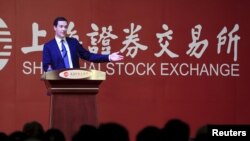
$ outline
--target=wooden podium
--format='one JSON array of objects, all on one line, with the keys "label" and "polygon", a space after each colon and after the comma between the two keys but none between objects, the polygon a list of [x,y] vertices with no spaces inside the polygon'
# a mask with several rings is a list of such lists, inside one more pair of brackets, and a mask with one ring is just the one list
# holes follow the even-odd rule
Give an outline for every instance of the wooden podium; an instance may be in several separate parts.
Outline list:
[{"label": "wooden podium", "polygon": [[105,72],[94,70],[72,69],[61,69],[63,70],[58,70],[46,72],[41,77],[43,81],[44,81],[48,91],[48,94],[51,95],[50,114],[50,128],[56,128],[61,130],[64,134],[66,138],[66,141],[71,141],[72,137],[79,129],[81,125],[86,124],[96,126],[98,125],[97,111],[96,102],[96,94],[98,93],[101,82],[107,78]]}]

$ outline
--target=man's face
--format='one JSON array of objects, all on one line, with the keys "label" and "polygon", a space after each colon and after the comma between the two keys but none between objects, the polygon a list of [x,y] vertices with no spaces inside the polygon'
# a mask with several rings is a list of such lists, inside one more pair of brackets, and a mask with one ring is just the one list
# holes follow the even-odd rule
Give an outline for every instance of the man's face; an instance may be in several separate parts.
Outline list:
[{"label": "man's face", "polygon": [[62,38],[66,37],[67,29],[68,25],[67,21],[58,21],[58,22],[57,26],[54,26],[55,33],[57,37]]}]

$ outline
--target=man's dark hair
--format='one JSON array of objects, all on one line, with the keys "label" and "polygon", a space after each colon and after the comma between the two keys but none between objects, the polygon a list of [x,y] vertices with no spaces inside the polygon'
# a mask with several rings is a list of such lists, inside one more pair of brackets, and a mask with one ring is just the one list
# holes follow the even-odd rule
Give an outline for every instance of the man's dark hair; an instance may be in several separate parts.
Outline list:
[{"label": "man's dark hair", "polygon": [[54,20],[53,25],[56,27],[58,23],[58,21],[67,21],[67,19],[63,17],[58,17]]}]

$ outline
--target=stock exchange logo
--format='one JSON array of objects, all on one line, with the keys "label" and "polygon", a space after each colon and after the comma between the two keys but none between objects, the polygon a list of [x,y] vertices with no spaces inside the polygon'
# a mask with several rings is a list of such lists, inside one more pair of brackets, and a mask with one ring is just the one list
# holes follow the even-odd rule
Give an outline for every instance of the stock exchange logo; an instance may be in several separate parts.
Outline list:
[{"label": "stock exchange logo", "polygon": [[8,28],[5,22],[0,18],[0,71],[5,67],[8,62],[9,58],[11,54],[12,45],[11,44],[12,40],[10,36],[10,31],[8,31]]}]

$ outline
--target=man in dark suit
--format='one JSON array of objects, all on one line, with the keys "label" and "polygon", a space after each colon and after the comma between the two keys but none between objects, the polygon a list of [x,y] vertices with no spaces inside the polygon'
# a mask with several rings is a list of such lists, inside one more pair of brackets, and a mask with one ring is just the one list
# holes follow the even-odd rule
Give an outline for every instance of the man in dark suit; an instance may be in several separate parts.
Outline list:
[{"label": "man in dark suit", "polygon": [[89,52],[88,50],[84,49],[82,45],[74,38],[72,38],[66,37],[67,28],[68,26],[68,22],[66,18],[62,17],[57,17],[54,21],[55,38],[46,43],[45,44],[43,50],[43,70],[48,72],[48,68],[54,70],[66,68],[80,68],[79,61],[79,57],[88,61],[95,62],[101,62],[118,61],[123,59],[123,56],[118,54],[120,52],[116,52],[109,55],[95,54]]}]

